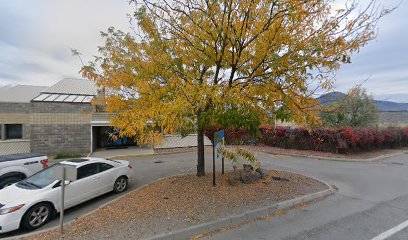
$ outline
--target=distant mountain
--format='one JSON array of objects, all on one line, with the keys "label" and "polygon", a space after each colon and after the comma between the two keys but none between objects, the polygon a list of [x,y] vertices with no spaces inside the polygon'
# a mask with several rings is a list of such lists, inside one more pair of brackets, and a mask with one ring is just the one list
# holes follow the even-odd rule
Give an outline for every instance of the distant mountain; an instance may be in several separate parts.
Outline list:
[{"label": "distant mountain", "polygon": [[408,103],[408,93],[391,93],[387,94],[375,94],[374,96],[376,100],[390,101],[400,103]]},{"label": "distant mountain", "polygon": [[381,111],[408,111],[408,103],[399,103],[388,101],[383,101],[375,100],[377,106],[380,112]]},{"label": "distant mountain", "polygon": [[346,97],[348,96],[344,93],[340,92],[331,92],[326,94],[324,94],[314,100],[316,100],[322,104],[324,105],[328,105]]},{"label": "distant mountain", "polygon": [[[400,103],[389,101],[385,101],[375,100],[377,107],[381,112],[388,111],[408,111],[408,103]],[[315,99],[324,105],[327,105],[335,102],[348,96],[344,93],[340,92],[332,92],[323,95]]]}]

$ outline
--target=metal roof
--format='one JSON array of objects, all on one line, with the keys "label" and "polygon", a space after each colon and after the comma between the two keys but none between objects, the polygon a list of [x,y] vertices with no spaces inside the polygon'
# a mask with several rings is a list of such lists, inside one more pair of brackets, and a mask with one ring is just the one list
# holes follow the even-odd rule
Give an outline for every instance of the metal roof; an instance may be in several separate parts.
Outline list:
[{"label": "metal roof", "polygon": [[47,88],[47,87],[43,86],[39,86],[19,85],[9,85],[1,87],[0,88],[0,102],[10,102],[25,103],[29,103],[32,99],[40,94],[40,92]]},{"label": "metal roof", "polygon": [[97,87],[93,81],[86,79],[63,79],[52,86],[41,91],[43,93],[65,94],[84,95],[93,95],[93,96],[97,95],[98,88]]},{"label": "metal roof", "polygon": [[78,103],[90,103],[94,97],[93,95],[86,95],[66,94],[56,94],[46,93],[42,93],[38,96],[36,97],[31,101],[38,102],[64,102],[73,103],[71,102]]},{"label": "metal roof", "polygon": [[39,102],[56,102],[85,103],[89,103],[97,94],[98,89],[94,82],[90,80],[84,79],[63,79],[52,86],[44,89],[32,99],[32,101]]},{"label": "metal roof", "polygon": [[7,85],[0,88],[0,102],[7,102],[28,103],[31,101],[58,102],[89,103],[97,94],[98,89],[94,82],[90,80],[84,79],[63,79],[50,87],[42,86],[16,85]]}]

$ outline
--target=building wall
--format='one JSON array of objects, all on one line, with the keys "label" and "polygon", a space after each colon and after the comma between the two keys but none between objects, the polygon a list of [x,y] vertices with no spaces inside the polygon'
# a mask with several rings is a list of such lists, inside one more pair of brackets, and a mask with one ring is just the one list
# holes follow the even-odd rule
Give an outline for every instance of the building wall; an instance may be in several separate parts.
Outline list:
[{"label": "building wall", "polygon": [[31,151],[34,152],[43,152],[48,154],[69,153],[86,153],[90,152],[91,144],[91,128],[90,124],[36,124],[32,126]]},{"label": "building wall", "polygon": [[18,139],[0,140],[0,155],[6,154],[26,152],[40,152],[48,154],[67,153],[88,153],[91,148],[91,119],[93,110],[93,106],[88,103],[65,103],[43,102],[33,102],[29,103],[0,103],[0,131],[2,129],[4,137],[5,124],[22,124],[22,139]]},{"label": "building wall", "polygon": [[87,103],[65,103],[43,102],[32,102],[31,114],[30,115],[31,137],[31,152],[43,152],[48,154],[69,153],[88,153],[91,148],[91,115],[93,108],[91,104]]},{"label": "building wall", "polygon": [[72,113],[91,114],[93,110],[93,106],[91,104],[87,103],[72,103],[50,102],[33,102],[31,103],[30,112],[33,113]]},{"label": "building wall", "polygon": [[[2,131],[0,134],[2,136],[0,139],[0,155],[17,153],[30,152],[30,123],[30,103],[10,103],[2,102],[0,105],[0,131]],[[5,138],[5,124],[22,124],[22,139],[11,139],[9,140]]]},{"label": "building wall", "polygon": [[0,114],[2,114],[7,113],[5,114],[15,113],[19,114],[28,113],[30,112],[31,103],[14,103],[4,102],[0,102]]}]

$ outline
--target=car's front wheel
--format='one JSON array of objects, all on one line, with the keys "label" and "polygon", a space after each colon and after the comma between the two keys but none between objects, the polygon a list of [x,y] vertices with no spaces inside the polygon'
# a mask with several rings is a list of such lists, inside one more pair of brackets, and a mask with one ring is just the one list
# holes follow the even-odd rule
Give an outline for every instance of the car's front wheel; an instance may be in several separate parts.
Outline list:
[{"label": "car's front wheel", "polygon": [[36,229],[42,226],[51,218],[53,209],[51,205],[47,203],[39,203],[30,208],[24,215],[22,221],[22,225],[25,229],[32,230]]},{"label": "car's front wheel", "polygon": [[114,189],[113,189],[115,193],[119,193],[123,192],[127,189],[128,185],[128,181],[126,177],[122,176],[117,179],[116,180],[114,184]]}]

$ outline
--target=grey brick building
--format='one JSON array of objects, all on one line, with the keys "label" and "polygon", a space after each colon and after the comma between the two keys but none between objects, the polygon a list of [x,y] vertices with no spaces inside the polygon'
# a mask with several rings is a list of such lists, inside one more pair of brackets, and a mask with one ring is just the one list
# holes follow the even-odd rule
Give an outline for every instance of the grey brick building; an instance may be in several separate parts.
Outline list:
[{"label": "grey brick building", "polygon": [[[108,136],[114,132],[109,122],[109,118],[107,113],[99,111],[90,101],[98,96],[98,89],[92,81],[81,79],[63,79],[51,87],[33,86],[25,86],[21,85],[0,87],[0,155],[15,153],[32,152],[39,152],[51,155],[61,153],[90,153],[98,148],[115,147],[126,145],[136,145],[133,139],[128,138],[113,140]],[[380,112],[380,126],[408,126],[408,112]],[[175,136],[165,137],[161,145],[154,146],[158,149],[190,147],[197,145],[196,137],[182,138]],[[207,139],[205,145],[211,145],[211,140]]]},{"label": "grey brick building", "polygon": [[81,79],[63,79],[51,87],[29,86],[8,86],[0,88],[0,155],[13,153],[28,152],[40,152],[48,154],[67,153],[87,153],[91,152],[98,147],[103,147],[107,145],[107,132],[112,130],[106,113],[97,113],[94,106],[90,102],[97,96],[98,90],[92,81]]}]

